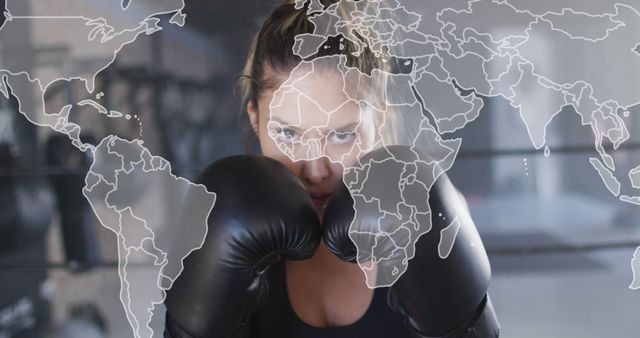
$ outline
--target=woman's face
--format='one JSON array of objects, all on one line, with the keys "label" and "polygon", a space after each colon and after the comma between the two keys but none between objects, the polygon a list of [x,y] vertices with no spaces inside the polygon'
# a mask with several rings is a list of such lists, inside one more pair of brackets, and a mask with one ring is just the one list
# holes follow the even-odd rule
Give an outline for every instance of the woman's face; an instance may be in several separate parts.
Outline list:
[{"label": "woman's face", "polygon": [[[330,70],[324,71],[294,71],[289,79],[282,79],[282,85],[275,90],[266,90],[260,94],[256,107],[252,104],[248,105],[247,109],[252,126],[258,137],[263,155],[273,158],[281,162],[303,182],[313,200],[321,216],[328,200],[341,182],[344,167],[348,167],[354,164],[363,149],[369,149],[374,139],[373,134],[372,122],[364,118],[364,113],[356,101],[350,99],[345,92],[345,81],[339,72]],[[272,72],[267,72],[267,76],[278,76]]]}]

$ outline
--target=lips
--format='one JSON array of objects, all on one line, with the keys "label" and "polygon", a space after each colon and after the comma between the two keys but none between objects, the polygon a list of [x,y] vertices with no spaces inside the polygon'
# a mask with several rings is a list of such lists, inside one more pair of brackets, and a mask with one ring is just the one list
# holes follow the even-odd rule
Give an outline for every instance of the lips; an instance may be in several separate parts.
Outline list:
[{"label": "lips", "polygon": [[309,194],[314,204],[317,209],[323,209],[327,206],[328,201],[332,195],[332,193],[318,193],[310,192]]}]

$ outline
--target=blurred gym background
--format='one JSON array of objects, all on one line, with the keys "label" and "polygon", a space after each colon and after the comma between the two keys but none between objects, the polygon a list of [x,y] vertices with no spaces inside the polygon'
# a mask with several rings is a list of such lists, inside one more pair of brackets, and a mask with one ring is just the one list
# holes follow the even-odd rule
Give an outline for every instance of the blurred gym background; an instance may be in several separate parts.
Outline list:
[{"label": "blurred gym background", "polygon": [[[547,134],[551,155],[547,158],[532,146],[518,112],[501,99],[486,99],[480,117],[454,136],[463,138],[463,146],[449,176],[466,196],[492,262],[493,280],[490,292],[503,329],[503,337],[636,337],[640,329],[636,315],[640,306],[640,292],[628,289],[632,276],[630,261],[640,240],[640,207],[620,202],[609,193],[588,160],[596,155],[591,129],[581,126],[579,116],[568,108],[552,121]],[[120,302],[116,242],[113,233],[101,227],[81,193],[90,159],[69,145],[68,141],[30,123],[18,113],[18,100],[0,98],[0,337],[131,337],[131,331]],[[106,108],[137,115],[138,119],[109,119],[87,107],[73,107],[71,120],[83,126],[83,140],[98,139],[115,132],[122,137],[139,138],[141,131],[147,148],[170,161],[176,175],[191,178],[206,164],[221,157],[245,152],[244,122],[233,86],[244,62],[249,40],[276,2],[260,0],[228,1],[186,0],[187,24],[182,28],[164,24],[171,16],[159,16],[164,31],[138,37],[137,42],[125,46],[112,64],[97,75],[97,92],[103,92]],[[28,59],[33,66],[32,72],[56,74],[67,67],[91,68],[113,57],[107,51],[78,49],[77,41],[85,38],[68,31],[50,32],[34,24],[26,24],[0,40],[0,62],[18,58]],[[632,167],[640,163],[640,123],[638,114],[631,115],[628,126],[632,139],[612,153],[618,165]],[[81,82],[53,87],[44,100],[49,108],[90,97]],[[23,0],[17,3],[27,14],[39,0]],[[100,3],[96,1],[77,2],[89,12]],[[162,318],[155,318],[154,329],[161,332]]]}]

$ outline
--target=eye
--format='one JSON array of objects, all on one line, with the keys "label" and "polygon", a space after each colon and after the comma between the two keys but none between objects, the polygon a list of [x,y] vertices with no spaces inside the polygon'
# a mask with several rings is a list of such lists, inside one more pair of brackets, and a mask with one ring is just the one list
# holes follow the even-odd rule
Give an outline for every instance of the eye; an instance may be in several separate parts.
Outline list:
[{"label": "eye", "polygon": [[290,128],[278,128],[275,130],[276,134],[276,138],[281,141],[288,142],[292,142],[296,140],[297,140],[298,136],[296,131]]},{"label": "eye", "polygon": [[351,143],[354,139],[355,141],[356,133],[355,131],[332,131],[329,135],[328,137],[330,141],[331,142],[337,144],[346,144]]}]

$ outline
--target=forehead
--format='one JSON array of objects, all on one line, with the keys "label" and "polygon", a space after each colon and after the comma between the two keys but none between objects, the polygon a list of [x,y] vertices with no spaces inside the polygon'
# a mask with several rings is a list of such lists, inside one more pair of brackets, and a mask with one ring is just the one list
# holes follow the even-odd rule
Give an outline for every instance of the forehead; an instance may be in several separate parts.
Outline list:
[{"label": "forehead", "polygon": [[291,126],[297,126],[302,128],[337,127],[344,124],[359,122],[360,110],[358,103],[347,95],[345,88],[346,83],[340,71],[336,69],[320,69],[305,65],[294,70],[291,75],[274,93],[269,106],[271,120],[280,120]]}]

